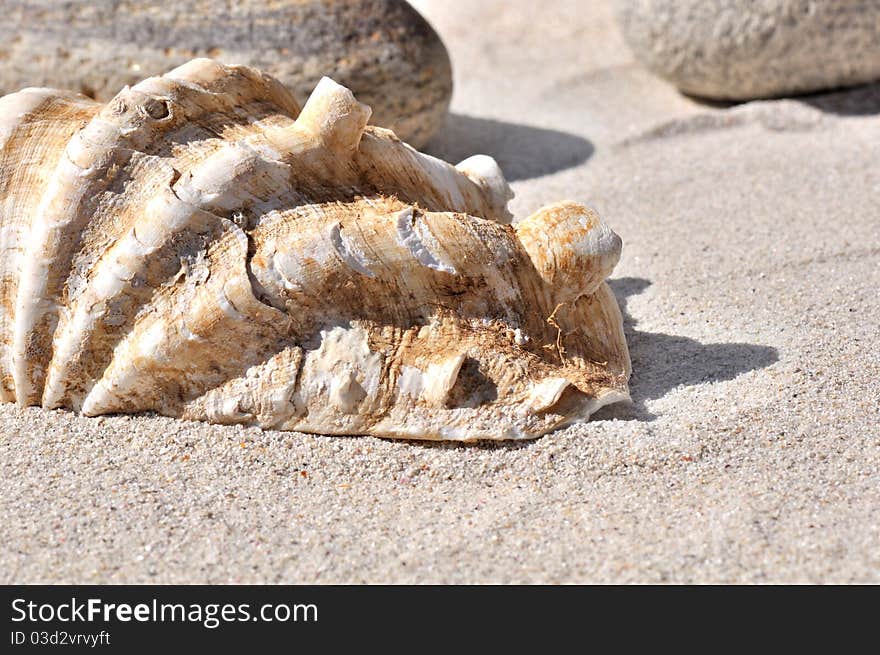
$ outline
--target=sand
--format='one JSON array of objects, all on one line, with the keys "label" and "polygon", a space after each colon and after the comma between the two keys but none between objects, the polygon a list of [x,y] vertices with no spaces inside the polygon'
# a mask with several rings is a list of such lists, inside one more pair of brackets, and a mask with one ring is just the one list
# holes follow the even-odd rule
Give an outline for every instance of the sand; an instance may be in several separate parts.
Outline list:
[{"label": "sand", "polygon": [[690,101],[640,68],[624,46],[605,2],[525,2],[416,2],[445,39],[453,58],[457,86],[449,124],[429,150],[455,160],[480,151],[497,157],[513,181],[519,218],[555,199],[570,198],[593,205],[625,239],[624,254],[611,282],[625,315],[633,363],[632,404],[606,408],[590,422],[527,443],[458,445],[327,437],[203,425],[156,417],[79,418],[67,412],[0,406],[0,581],[90,583],[587,582],[880,582],[880,301],[880,84],[831,94],[724,108]]}]

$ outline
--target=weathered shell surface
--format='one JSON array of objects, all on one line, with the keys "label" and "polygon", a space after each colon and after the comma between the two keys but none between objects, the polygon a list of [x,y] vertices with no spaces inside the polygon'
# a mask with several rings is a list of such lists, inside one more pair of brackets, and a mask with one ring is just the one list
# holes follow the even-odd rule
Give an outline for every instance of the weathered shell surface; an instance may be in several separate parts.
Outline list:
[{"label": "weathered shell surface", "polygon": [[86,415],[149,411],[183,418],[321,433],[460,440],[534,437],[588,415],[604,404],[627,397],[629,362],[618,304],[604,281],[619,258],[621,241],[592,211],[574,203],[553,204],[512,227],[506,205],[511,193],[493,159],[476,155],[455,167],[411,149],[388,130],[366,126],[371,111],[344,88],[324,78],[301,110],[281,83],[255,70],[200,59],[124,90],[106,105],[56,89],[27,89],[0,99],[0,279],[2,398],[22,404],[72,408]]}]

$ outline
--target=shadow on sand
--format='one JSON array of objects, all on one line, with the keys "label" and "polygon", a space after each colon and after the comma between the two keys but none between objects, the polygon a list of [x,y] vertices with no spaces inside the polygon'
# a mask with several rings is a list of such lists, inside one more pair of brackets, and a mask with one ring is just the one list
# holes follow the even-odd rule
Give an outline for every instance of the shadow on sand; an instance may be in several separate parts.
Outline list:
[{"label": "shadow on sand", "polygon": [[744,343],[727,343],[703,344],[690,338],[659,333],[644,332],[636,329],[637,322],[627,310],[627,298],[639,294],[652,283],[644,278],[622,278],[608,281],[622,309],[627,342],[630,350],[633,371],[630,383],[632,404],[620,403],[603,408],[592,416],[594,420],[615,418],[620,419],[650,421],[657,417],[644,407],[645,401],[660,398],[673,389],[708,382],[715,382],[731,380],[743,373],[768,366],[779,360],[776,348]]},{"label": "shadow on sand", "polygon": [[[790,95],[758,100],[778,100],[787,99],[800,102],[828,114],[832,114],[844,117],[851,116],[868,116],[880,114],[880,81],[857,86],[834,89],[798,95]],[[710,109],[727,109],[748,104],[749,100],[737,101],[725,101],[708,99],[690,95],[682,94],[690,99]]]},{"label": "shadow on sand", "polygon": [[474,117],[453,113],[448,116],[446,124],[423,150],[454,164],[477,153],[493,156],[499,164],[508,181],[522,180],[549,174],[581,164],[593,154],[594,148],[590,141],[575,135],[555,130]]},{"label": "shadow on sand", "polygon": [[880,113],[880,83],[876,82],[860,86],[803,96],[795,99],[799,100],[823,112],[843,116],[868,116]]}]

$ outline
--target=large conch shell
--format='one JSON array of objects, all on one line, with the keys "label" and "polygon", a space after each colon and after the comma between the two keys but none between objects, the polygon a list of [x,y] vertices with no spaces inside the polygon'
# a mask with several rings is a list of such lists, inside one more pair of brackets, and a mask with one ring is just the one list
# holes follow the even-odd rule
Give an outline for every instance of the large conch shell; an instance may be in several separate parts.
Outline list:
[{"label": "large conch shell", "polygon": [[618,305],[605,280],[618,260],[622,242],[590,209],[569,202],[552,205],[511,227],[506,205],[512,195],[493,159],[476,155],[455,167],[411,149],[388,130],[366,126],[371,111],[344,88],[325,77],[302,109],[281,83],[255,70],[199,59],[125,89],[106,105],[63,91],[32,87],[0,99],[0,160],[2,400],[53,408],[72,408],[87,416],[148,411],[181,418],[329,434],[365,434],[401,438],[463,440],[529,438],[586,417],[603,404],[626,398],[629,362]]}]

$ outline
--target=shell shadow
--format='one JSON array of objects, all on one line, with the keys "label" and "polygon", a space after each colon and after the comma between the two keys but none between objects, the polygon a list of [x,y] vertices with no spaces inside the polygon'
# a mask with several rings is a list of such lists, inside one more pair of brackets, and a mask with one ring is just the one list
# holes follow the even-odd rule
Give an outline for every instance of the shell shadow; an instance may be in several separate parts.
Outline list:
[{"label": "shell shadow", "polygon": [[542,176],[581,164],[592,156],[594,148],[590,141],[579,136],[556,130],[450,113],[445,124],[423,149],[428,153],[454,163],[476,154],[486,154],[495,158],[509,182]]},{"label": "shell shadow", "polygon": [[708,382],[728,381],[746,372],[766,367],[779,360],[778,351],[773,347],[744,343],[722,343],[704,344],[686,337],[636,330],[637,321],[627,310],[628,298],[638,294],[652,284],[649,280],[641,278],[620,278],[608,281],[621,307],[627,341],[630,351],[633,371],[630,382],[632,404],[619,403],[607,406],[594,414],[592,420],[615,419],[653,421],[658,417],[645,408],[644,401],[660,398],[673,389]]}]

